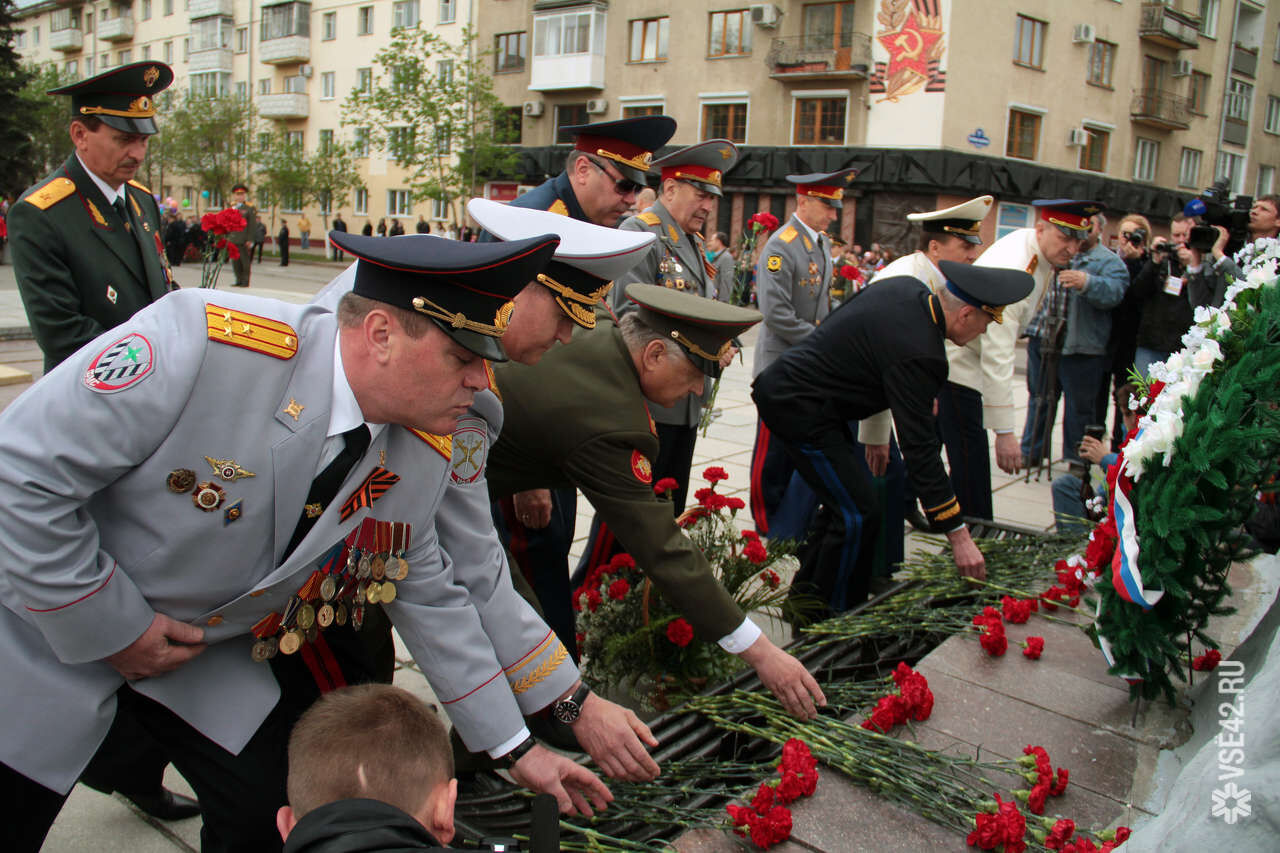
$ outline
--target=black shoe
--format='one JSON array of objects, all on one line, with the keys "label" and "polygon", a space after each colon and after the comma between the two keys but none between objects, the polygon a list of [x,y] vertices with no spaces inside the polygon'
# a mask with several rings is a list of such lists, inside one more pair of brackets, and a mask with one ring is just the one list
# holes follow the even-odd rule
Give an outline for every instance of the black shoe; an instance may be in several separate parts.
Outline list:
[{"label": "black shoe", "polygon": [[458,789],[458,796],[468,798],[479,798],[511,790],[511,784],[501,777],[490,771],[457,773]]},{"label": "black shoe", "polygon": [[920,511],[917,505],[914,504],[905,510],[904,515],[907,522],[916,530],[924,532],[931,532],[932,528],[928,521]]},{"label": "black shoe", "polygon": [[165,821],[174,821],[194,817],[200,814],[200,804],[195,800],[162,787],[157,793],[139,794],[123,794],[126,798],[149,816]]},{"label": "black shoe", "polygon": [[248,287],[250,286],[246,283],[233,283],[232,286],[235,287]]}]

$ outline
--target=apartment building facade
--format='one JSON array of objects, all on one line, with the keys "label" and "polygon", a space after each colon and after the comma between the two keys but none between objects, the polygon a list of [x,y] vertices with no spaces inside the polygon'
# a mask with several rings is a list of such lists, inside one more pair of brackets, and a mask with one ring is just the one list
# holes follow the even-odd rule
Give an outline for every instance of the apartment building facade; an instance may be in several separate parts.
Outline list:
[{"label": "apartment building facade", "polygon": [[[174,65],[178,86],[250,96],[264,118],[279,120],[310,149],[328,133],[350,134],[341,124],[341,104],[351,90],[366,85],[374,53],[387,44],[392,26],[418,24],[455,39],[470,21],[489,57],[497,93],[520,118],[520,174],[494,177],[485,192],[503,200],[559,171],[566,149],[565,125],[660,112],[678,119],[673,146],[724,136],[743,146],[743,158],[726,177],[728,192],[708,227],[735,233],[754,211],[791,212],[786,173],[865,166],[839,224],[847,237],[908,247],[904,214],[991,191],[1001,202],[990,237],[1030,222],[1030,199],[1055,196],[1098,197],[1116,211],[1136,210],[1163,221],[1217,176],[1229,176],[1234,194],[1275,192],[1280,142],[1280,11],[1256,0],[1085,0],[1067,5],[1046,0],[781,0],[760,4],[715,0],[373,0],[132,0],[132,4],[67,0],[21,0],[19,48],[25,56],[85,75],[128,61],[157,58]],[[365,187],[345,213],[353,226],[388,216],[447,218],[442,205],[409,203],[405,170],[377,151],[358,161]],[[199,199],[199,188],[178,183],[165,194]]]},{"label": "apartment building facade", "polygon": [[742,161],[725,177],[729,191],[711,226],[734,233],[755,209],[790,213],[785,174],[865,165],[840,225],[846,236],[908,246],[903,214],[991,191],[1002,203],[989,227],[991,237],[1030,222],[1030,199],[1060,196],[1100,198],[1119,211],[1137,210],[1164,220],[1219,175],[1229,175],[1233,193],[1273,193],[1280,152],[1280,13],[1252,0],[1093,0],[1068,4],[1040,0],[870,0],[752,4],[650,0],[480,0],[476,13],[481,43],[492,48],[496,90],[506,103],[522,108],[525,182],[534,182],[559,169],[566,139],[559,128],[581,122],[663,111],[680,122],[673,146],[724,136],[744,147]]},{"label": "apartment building facade", "polygon": [[[173,88],[251,98],[266,129],[274,121],[309,152],[331,138],[358,142],[358,126],[343,127],[342,105],[352,91],[372,86],[375,54],[389,44],[394,26],[424,26],[457,45],[473,13],[468,0],[242,0],[134,0],[130,3],[65,0],[18,0],[18,48],[25,60],[53,64],[83,78],[119,65],[153,59],[170,63],[176,74]],[[341,210],[350,228],[357,231],[369,220],[400,218],[409,232],[420,214],[433,221],[433,230],[448,222],[452,212],[443,204],[410,201],[408,172],[382,152],[372,150],[355,162],[365,186],[353,193]],[[185,213],[200,213],[220,200],[204,197],[193,181],[165,176],[165,184],[151,189],[178,202]],[[307,209],[316,237],[328,219],[321,210]],[[276,216],[297,216],[302,210],[283,209]]]}]

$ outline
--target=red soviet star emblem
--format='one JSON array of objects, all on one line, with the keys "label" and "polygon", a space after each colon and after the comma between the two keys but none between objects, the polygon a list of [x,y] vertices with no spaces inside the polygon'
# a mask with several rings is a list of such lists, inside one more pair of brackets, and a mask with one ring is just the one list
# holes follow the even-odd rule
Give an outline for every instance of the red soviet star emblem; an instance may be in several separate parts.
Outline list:
[{"label": "red soviet star emblem", "polygon": [[885,75],[890,78],[904,69],[916,73],[925,79],[929,76],[928,63],[933,46],[943,37],[943,31],[936,29],[922,29],[919,25],[916,12],[913,10],[900,30],[881,34],[877,38],[889,55],[889,61]]}]

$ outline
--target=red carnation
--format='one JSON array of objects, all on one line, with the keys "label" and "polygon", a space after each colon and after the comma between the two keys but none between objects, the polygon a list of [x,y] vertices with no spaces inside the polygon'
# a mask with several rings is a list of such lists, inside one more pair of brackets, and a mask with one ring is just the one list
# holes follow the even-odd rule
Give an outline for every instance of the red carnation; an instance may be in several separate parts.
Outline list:
[{"label": "red carnation", "polygon": [[587,591],[587,604],[589,612],[595,612],[602,602],[601,595],[597,589],[592,589]]},{"label": "red carnation", "polygon": [[777,796],[780,802],[785,805],[806,794],[806,786],[800,775],[793,771],[788,770],[783,774],[776,791]]},{"label": "red carnation", "polygon": [[1046,800],[1050,793],[1050,785],[1042,783],[1038,783],[1032,787],[1027,799],[1027,808],[1034,814],[1040,815],[1043,814]]},{"label": "red carnation", "polygon": [[713,484],[728,479],[728,475],[724,468],[719,466],[711,466],[704,470],[702,475],[705,480]]},{"label": "red carnation", "polygon": [[781,579],[777,572],[771,569],[762,570],[760,577],[763,582],[772,589],[776,589],[780,586]]},{"label": "red carnation", "polygon": [[992,621],[987,623],[980,639],[981,645],[988,654],[995,657],[1001,656],[1007,651],[1008,643],[1002,623]]},{"label": "red carnation", "polygon": [[1069,769],[1059,766],[1056,772],[1056,780],[1051,787],[1049,793],[1053,796],[1061,796],[1065,791],[1069,782]]},{"label": "red carnation", "polygon": [[846,280],[857,282],[862,281],[863,277],[861,272],[856,266],[849,264],[845,264],[840,267],[839,271],[839,275]]},{"label": "red carnation", "polygon": [[239,258],[241,254],[239,247],[234,244],[228,244],[227,248],[228,256],[231,260],[235,260]]},{"label": "red carnation", "polygon": [[742,530],[741,536],[744,540],[755,541],[759,541],[760,537],[756,531],[752,530]]},{"label": "red carnation", "polygon": [[661,496],[678,489],[678,483],[674,478],[668,477],[663,477],[656,482],[653,487],[655,494]]},{"label": "red carnation", "polygon": [[750,804],[753,809],[760,814],[766,814],[770,808],[774,805],[775,795],[774,788],[764,781],[759,786],[758,790]]},{"label": "red carnation", "polygon": [[805,742],[797,738],[789,738],[784,744],[779,765],[779,770],[789,770],[799,773],[806,773],[815,769],[817,765],[817,759],[812,755],[811,751]]},{"label": "red carnation", "polygon": [[728,496],[724,498],[724,506],[733,511],[745,509],[746,505],[742,499],[734,496]]},{"label": "red carnation", "polygon": [[677,618],[668,624],[666,631],[667,638],[675,645],[682,648],[688,645],[692,640],[694,636],[694,632],[690,624],[683,618]]},{"label": "red carnation", "polygon": [[695,490],[694,495],[695,500],[705,507],[710,496],[715,494],[714,489],[710,487],[703,487]]},{"label": "red carnation", "polygon": [[625,598],[630,589],[630,584],[624,579],[620,578],[612,582],[608,588],[608,595],[612,600],[620,601]]},{"label": "red carnation", "polygon": [[1114,840],[1117,845],[1121,844],[1129,839],[1131,832],[1130,828],[1123,826],[1119,826],[1115,831],[1115,838]]},{"label": "red carnation", "polygon": [[635,568],[636,564],[634,558],[626,553],[618,553],[613,556],[609,562],[608,568],[611,573],[618,570]]},{"label": "red carnation", "polygon": [[1211,671],[1217,667],[1221,660],[1222,656],[1219,650],[1215,649],[1208,649],[1205,653],[1195,658],[1192,663],[1192,669],[1196,671]]},{"label": "red carnation", "polygon": [[751,840],[758,848],[767,849],[786,840],[790,837],[792,829],[792,817],[790,812],[785,806],[777,805],[770,809],[768,813],[753,823],[750,827]]},{"label": "red carnation", "polygon": [[869,718],[861,724],[862,728],[886,734],[896,726],[904,722],[908,715],[906,702],[901,696],[894,695],[881,697]]},{"label": "red carnation", "polygon": [[753,231],[770,231],[776,229],[779,224],[777,217],[770,213],[766,212],[758,212],[750,217],[749,222],[751,223]]},{"label": "red carnation", "polygon": [[1036,608],[1036,601],[1028,599],[1016,599],[1009,596],[1002,596],[1002,617],[1011,624],[1023,624],[1028,621],[1031,613]]},{"label": "red carnation", "polygon": [[1052,611],[1057,611],[1058,604],[1062,603],[1067,594],[1066,590],[1056,585],[1054,585],[1041,595],[1041,600],[1047,610]]},{"label": "red carnation", "polygon": [[1045,842],[1045,846],[1050,849],[1059,850],[1066,844],[1068,840],[1075,832],[1075,825],[1073,821],[1064,818],[1056,821],[1053,826]]},{"label": "red carnation", "polygon": [[743,548],[743,555],[753,563],[759,565],[764,563],[768,559],[767,548],[758,540],[752,540]]},{"label": "red carnation", "polygon": [[1023,655],[1028,658],[1033,659],[1040,659],[1044,646],[1044,637],[1032,636],[1027,638],[1024,644]]}]

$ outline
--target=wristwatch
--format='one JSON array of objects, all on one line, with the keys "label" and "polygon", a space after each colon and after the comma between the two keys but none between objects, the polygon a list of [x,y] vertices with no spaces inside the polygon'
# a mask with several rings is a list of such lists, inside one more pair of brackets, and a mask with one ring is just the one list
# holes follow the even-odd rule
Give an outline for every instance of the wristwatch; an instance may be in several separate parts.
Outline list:
[{"label": "wristwatch", "polygon": [[583,704],[590,691],[590,687],[583,681],[578,688],[570,696],[555,703],[552,710],[553,716],[560,722],[566,724],[572,724],[579,719]]},{"label": "wristwatch", "polygon": [[496,759],[500,766],[509,770],[522,758],[538,744],[534,737],[530,735],[513,749],[504,755]]}]

